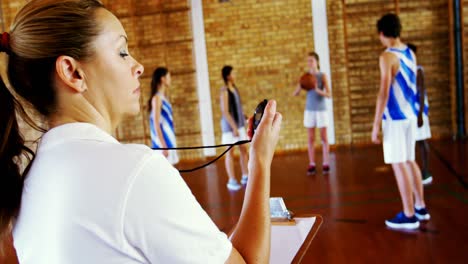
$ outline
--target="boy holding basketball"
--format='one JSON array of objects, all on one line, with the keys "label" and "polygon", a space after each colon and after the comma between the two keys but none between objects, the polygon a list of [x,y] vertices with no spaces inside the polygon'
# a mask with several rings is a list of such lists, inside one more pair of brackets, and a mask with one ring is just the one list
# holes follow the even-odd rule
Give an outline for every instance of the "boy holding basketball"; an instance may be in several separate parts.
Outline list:
[{"label": "boy holding basketball", "polygon": [[379,61],[381,77],[372,132],[372,142],[379,144],[378,134],[382,125],[384,160],[386,164],[391,164],[394,172],[403,205],[403,211],[399,213],[394,218],[384,221],[388,227],[400,229],[419,229],[419,220],[427,220],[431,217],[425,207],[422,182],[420,169],[415,162],[415,134],[417,113],[413,106],[416,98],[416,77],[417,71],[416,56],[400,39],[401,24],[399,18],[394,14],[386,14],[376,23],[381,43],[387,48],[380,56]]},{"label": "boy holding basketball", "polygon": [[307,90],[306,108],[304,112],[304,125],[308,131],[308,147],[309,165],[307,170],[308,174],[314,174],[316,170],[314,147],[315,139],[315,127],[319,128],[322,142],[323,159],[322,168],[323,173],[328,173],[330,169],[329,164],[329,146],[327,134],[328,119],[325,98],[330,98],[331,94],[326,75],[319,71],[319,58],[318,54],[314,52],[310,52],[307,57],[308,74],[313,76],[303,76],[301,80],[293,94],[295,96],[299,95],[301,88]]}]

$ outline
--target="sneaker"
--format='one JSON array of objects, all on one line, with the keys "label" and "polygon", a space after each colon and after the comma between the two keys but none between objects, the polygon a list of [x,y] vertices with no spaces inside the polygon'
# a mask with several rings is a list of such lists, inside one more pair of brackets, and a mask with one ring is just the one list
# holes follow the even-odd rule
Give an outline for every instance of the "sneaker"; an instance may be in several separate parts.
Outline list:
[{"label": "sneaker", "polygon": [[424,173],[423,175],[422,184],[424,185],[428,185],[428,184],[432,183],[433,179],[432,175],[429,173]]},{"label": "sneaker", "polygon": [[418,220],[422,221],[424,220],[428,220],[430,219],[430,215],[427,210],[426,208],[421,208],[419,209],[415,208],[415,215],[418,219]]},{"label": "sneaker", "polygon": [[328,164],[324,164],[323,163],[322,168],[323,173],[329,173],[330,169],[329,165]]},{"label": "sneaker", "polygon": [[227,184],[227,188],[232,191],[236,191],[242,188],[242,186],[236,181],[238,180],[232,180],[230,179]]},{"label": "sneaker", "polygon": [[314,165],[309,165],[308,170],[307,168],[307,173],[310,174],[315,174],[316,170],[316,166]]},{"label": "sneaker", "polygon": [[245,185],[246,183],[247,185],[248,177],[247,175],[243,175],[241,179],[241,184]]},{"label": "sneaker", "polygon": [[417,217],[413,215],[412,217],[406,217],[404,213],[402,212],[401,212],[397,214],[395,218],[391,219],[385,221],[386,226],[396,229],[418,229],[420,224]]}]

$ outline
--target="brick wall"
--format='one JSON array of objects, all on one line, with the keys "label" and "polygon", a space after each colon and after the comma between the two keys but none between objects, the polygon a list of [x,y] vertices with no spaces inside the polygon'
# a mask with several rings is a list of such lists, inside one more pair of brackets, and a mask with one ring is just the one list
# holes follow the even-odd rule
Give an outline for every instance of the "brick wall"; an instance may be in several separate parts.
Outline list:
[{"label": "brick wall", "polygon": [[[141,101],[142,110],[140,115],[126,119],[114,134],[121,142],[150,144],[147,104],[150,91],[150,85],[152,73],[156,67],[163,66],[168,67],[172,74],[173,85],[169,91],[168,97],[173,105],[185,107],[174,107],[174,116],[177,141],[180,146],[186,146],[201,145],[200,128],[200,121],[198,113],[198,101],[195,84],[195,68],[192,57],[192,31],[190,21],[190,7],[187,1],[174,0],[154,1],[104,0],[103,2],[121,21],[129,37],[129,48],[132,55],[144,65],[145,71],[141,79],[142,92]],[[16,13],[27,2],[19,0],[6,1],[2,0],[2,10],[3,15],[2,26],[8,29]],[[178,152],[182,159],[196,159],[202,157],[202,152],[198,150]],[[35,139],[41,135],[35,132],[22,122],[23,131],[28,139]]]},{"label": "brick wall", "polygon": [[435,137],[448,135],[452,135],[451,97],[450,76],[450,54],[451,50],[449,41],[451,29],[449,23],[449,13],[447,1],[443,0],[420,1],[408,0],[400,1],[400,13],[403,25],[403,40],[413,43],[418,46],[418,63],[424,67],[425,71],[425,79],[427,86],[427,90],[430,107],[430,116],[431,132]]},{"label": "brick wall", "polygon": [[[116,136],[121,142],[150,144],[149,127],[149,113],[146,105],[150,95],[150,86],[152,74],[155,68],[159,66],[167,67],[171,71],[172,79],[172,86],[168,92],[168,98],[173,106],[175,127],[178,146],[193,146],[202,144],[200,134],[201,129],[198,111],[198,100],[195,83],[195,68],[192,54],[193,44],[192,30],[190,20],[191,11],[188,1],[173,0],[153,1],[105,0],[104,4],[120,19],[129,37],[129,50],[137,60],[144,65],[145,71],[141,79],[142,90],[141,103],[142,108],[140,115],[126,119],[119,127],[116,132]],[[179,156],[183,159],[196,159],[202,157],[202,152],[198,150],[179,151]]]},{"label": "brick wall", "polygon": [[[278,150],[306,149],[306,132],[302,125],[305,96],[291,97],[296,80],[305,67],[305,54],[313,48],[312,22],[310,0],[272,1],[247,0],[224,3],[212,0],[203,2],[204,20],[216,142],[220,142],[220,128],[219,89],[222,84],[220,72],[223,65],[230,64],[235,67],[237,74],[237,84],[241,92],[245,113],[250,115],[259,101],[264,98],[276,98],[284,118],[283,130]],[[167,66],[173,72],[173,86],[168,96],[174,107],[174,116],[178,145],[183,146],[202,144],[195,76],[189,1],[164,0],[158,1],[104,0],[106,6],[120,18],[130,38],[130,51],[146,67],[142,80],[142,113],[138,116],[125,120],[116,132],[117,138],[124,142],[135,142],[149,144],[148,112],[146,108],[152,71],[158,66]],[[358,0],[337,1],[327,1],[336,140],[338,144],[363,143],[369,142],[376,95],[379,87],[378,57],[383,48],[380,44],[375,29],[376,20],[385,12],[397,11],[396,1]],[[450,94],[450,49],[437,47],[449,47],[449,12],[446,0],[399,0],[399,10],[403,25],[402,39],[413,43],[419,46],[418,62],[425,67],[431,111],[431,125],[434,136],[445,136],[454,133],[452,122],[455,117],[451,111],[454,93]],[[8,28],[17,10],[27,1],[23,0],[2,0],[2,25]],[[202,157],[202,151],[184,151],[179,154],[184,159],[194,159]],[[468,61],[468,19],[465,19],[465,61]],[[468,17],[468,0],[464,0],[464,18]],[[38,135],[25,128],[25,133],[32,138]],[[465,88],[468,82],[468,67],[465,67]]]},{"label": "brick wall", "polygon": [[[425,67],[429,102],[431,106],[431,130],[435,137],[446,136],[452,133],[451,97],[449,77],[451,73],[446,70],[450,68],[450,51],[435,47],[449,47],[449,12],[446,1],[436,0],[426,1],[400,0],[398,4],[394,1],[358,0],[349,0],[345,1],[327,1],[330,39],[332,76],[334,84],[334,93],[335,121],[338,125],[342,117],[341,127],[336,127],[338,142],[349,143],[369,143],[372,122],[375,109],[376,94],[379,88],[379,78],[378,57],[383,50],[376,31],[376,21],[385,13],[390,12],[397,13],[397,8],[403,24],[402,41],[411,42],[418,46],[418,63]],[[347,98],[337,98],[342,96]]]},{"label": "brick wall", "polygon": [[291,96],[301,72],[306,68],[305,60],[307,52],[313,50],[313,40],[311,10],[311,0],[271,1],[246,0],[223,3],[216,1],[203,1],[204,20],[210,81],[216,141],[220,142],[221,135],[220,124],[221,114],[219,100],[219,90],[223,83],[221,76],[221,70],[224,65],[228,64],[234,67],[237,77],[236,82],[243,100],[243,107],[246,115],[251,115],[257,104],[264,98],[273,98],[277,100],[279,108],[284,117],[282,133],[278,149],[285,150],[306,148],[306,132],[302,124],[305,96],[297,97]]},{"label": "brick wall", "polygon": [[351,107],[350,92],[348,84],[347,56],[348,52],[345,36],[346,36],[344,22],[345,22],[343,1],[327,1],[327,11],[329,40],[331,73],[333,89],[334,118],[335,126],[335,138],[337,144],[346,144],[350,143],[352,138],[351,125],[351,113],[349,110]]},{"label": "brick wall", "polygon": [[350,106],[349,110],[351,118],[351,125],[352,143],[360,143],[369,142],[375,108],[376,95],[379,87],[379,72],[378,59],[379,55],[383,49],[377,36],[376,31],[375,24],[382,14],[389,12],[394,11],[395,7],[393,3],[382,4],[384,1],[346,1],[344,8],[345,21],[344,24],[346,34],[345,37],[347,48],[347,61],[346,68],[348,72],[348,83]]}]

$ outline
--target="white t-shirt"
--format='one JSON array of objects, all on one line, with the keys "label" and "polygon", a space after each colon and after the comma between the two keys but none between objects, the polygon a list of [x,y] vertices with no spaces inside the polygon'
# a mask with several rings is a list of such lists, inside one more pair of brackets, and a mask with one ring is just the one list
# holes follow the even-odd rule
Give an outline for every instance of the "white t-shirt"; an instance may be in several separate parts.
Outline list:
[{"label": "white t-shirt", "polygon": [[161,155],[142,145],[128,144],[121,144],[113,137],[91,124],[83,123],[71,123],[51,129],[43,136],[35,159],[26,180],[23,192],[20,214],[13,231],[14,243],[20,263],[24,264],[143,263],[225,263],[233,247],[225,234],[221,232],[201,207],[176,169]]}]

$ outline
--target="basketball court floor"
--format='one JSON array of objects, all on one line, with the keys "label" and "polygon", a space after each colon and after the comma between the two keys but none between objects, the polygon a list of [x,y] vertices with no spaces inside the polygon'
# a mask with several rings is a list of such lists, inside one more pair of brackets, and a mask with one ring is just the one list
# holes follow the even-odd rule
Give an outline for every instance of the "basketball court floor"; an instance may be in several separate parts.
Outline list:
[{"label": "basketball court floor", "polygon": [[[430,169],[434,179],[432,184],[425,187],[425,197],[432,219],[416,231],[397,231],[386,228],[383,220],[392,217],[401,210],[402,205],[391,167],[383,163],[382,146],[340,147],[331,151],[331,172],[325,175],[321,173],[320,166],[316,175],[306,175],[306,169],[308,161],[306,152],[301,152],[276,155],[272,167],[271,196],[283,197],[288,208],[296,214],[314,213],[322,215],[324,221],[304,258],[302,263],[465,263],[468,258],[468,220],[468,143],[455,142],[451,140],[430,141]],[[203,207],[222,230],[228,232],[237,221],[240,213],[245,188],[237,192],[229,192],[225,186],[227,178],[225,174],[224,163],[219,161],[208,168],[192,173],[182,175]],[[180,164],[179,168],[194,166],[196,164]]]}]

